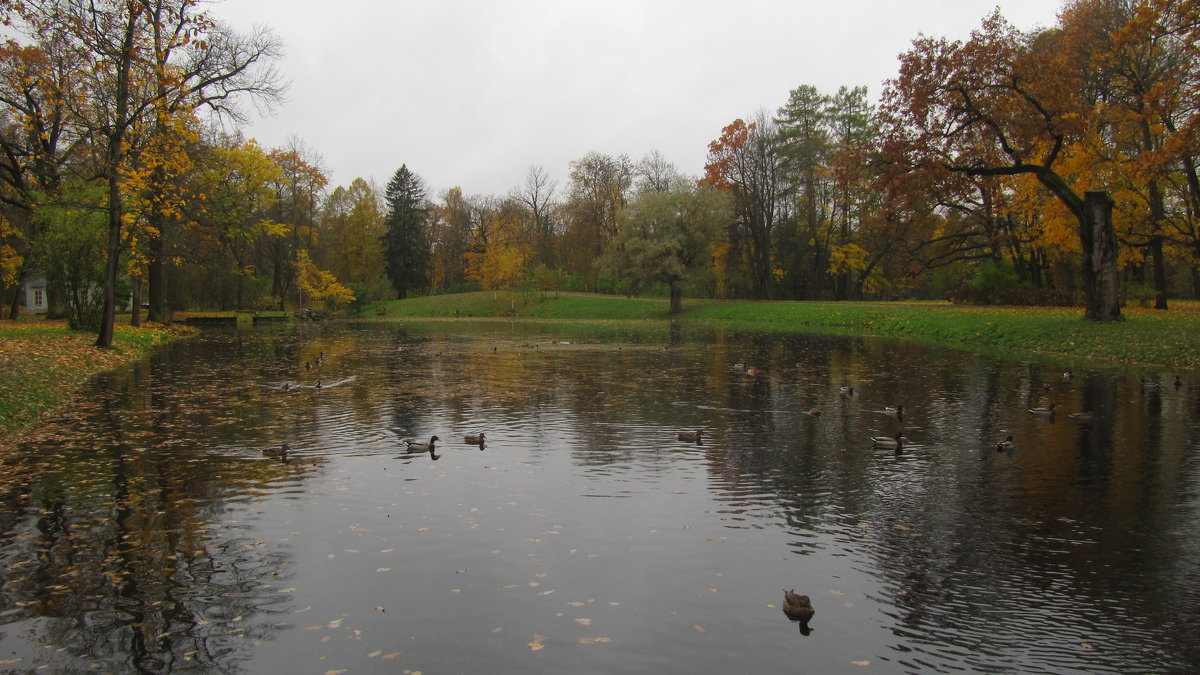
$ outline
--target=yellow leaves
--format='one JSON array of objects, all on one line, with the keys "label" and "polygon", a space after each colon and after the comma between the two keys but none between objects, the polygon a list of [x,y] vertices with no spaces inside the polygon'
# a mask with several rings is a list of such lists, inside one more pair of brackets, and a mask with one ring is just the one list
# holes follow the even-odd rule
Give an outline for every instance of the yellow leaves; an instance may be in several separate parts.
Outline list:
[{"label": "yellow leaves", "polygon": [[544,635],[539,634],[535,634],[533,640],[528,643],[527,644],[531,651],[539,651],[543,649],[548,638]]},{"label": "yellow leaves", "polygon": [[579,640],[580,644],[587,645],[610,643],[612,639],[605,637],[584,637]]}]

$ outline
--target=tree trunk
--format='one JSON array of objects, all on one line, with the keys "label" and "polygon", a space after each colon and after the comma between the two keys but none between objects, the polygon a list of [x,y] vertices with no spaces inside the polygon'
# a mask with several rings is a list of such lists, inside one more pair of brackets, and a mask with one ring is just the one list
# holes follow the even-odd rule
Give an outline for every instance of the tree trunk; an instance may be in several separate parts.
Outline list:
[{"label": "tree trunk", "polygon": [[669,314],[672,315],[680,314],[682,311],[682,290],[678,281],[674,280],[670,282],[670,305]]},{"label": "tree trunk", "polygon": [[1087,191],[1085,196],[1083,213],[1084,217],[1080,230],[1083,258],[1082,263],[1085,294],[1085,318],[1100,321],[1121,319],[1119,295],[1119,280],[1116,263],[1117,257],[1116,241],[1112,225],[1113,201],[1106,191]]},{"label": "tree trunk", "polygon": [[116,308],[115,303],[116,281],[120,271],[121,232],[122,220],[122,203],[120,191],[120,140],[110,141],[111,147],[108,170],[108,239],[106,248],[107,258],[103,290],[104,296],[103,311],[98,336],[94,346],[104,348],[112,348]]},{"label": "tree trunk", "polygon": [[149,250],[149,259],[147,269],[147,284],[148,304],[147,321],[166,324],[170,321],[169,311],[167,307],[166,278],[166,271],[164,261],[165,250],[164,233],[165,222],[161,221],[157,224],[158,234],[150,238],[148,246]]},{"label": "tree trunk", "polygon": [[132,279],[133,284],[132,295],[132,301],[130,325],[134,327],[140,327],[142,324],[141,310],[142,298],[142,289],[143,285],[141,276],[137,276]]},{"label": "tree trunk", "polygon": [[1160,235],[1154,237],[1150,246],[1153,265],[1153,286],[1156,292],[1155,310],[1168,310],[1167,295],[1167,288],[1163,248],[1163,239]]}]

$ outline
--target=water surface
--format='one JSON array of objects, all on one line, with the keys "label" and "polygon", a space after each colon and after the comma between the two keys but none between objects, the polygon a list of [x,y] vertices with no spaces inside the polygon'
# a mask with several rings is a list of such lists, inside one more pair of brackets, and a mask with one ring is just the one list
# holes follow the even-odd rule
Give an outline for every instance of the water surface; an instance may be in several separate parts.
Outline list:
[{"label": "water surface", "polygon": [[[0,665],[11,670],[138,672],[632,672],[1196,672],[1200,665],[1200,387],[1173,386],[1174,373],[1085,369],[985,357],[885,340],[668,330],[652,324],[531,324],[464,322],[372,323],[218,331],[172,346],[134,369],[99,379],[59,416],[2,449],[0,471]],[[807,636],[780,612],[784,588],[810,595],[816,612]],[[907,441],[899,453],[869,441],[899,431]],[[441,438],[430,452],[408,452],[403,439]],[[1054,402],[1059,413],[1048,419],[1027,411]],[[681,430],[701,430],[701,444],[676,440]],[[478,431],[487,434],[483,448],[462,440]],[[1011,433],[1015,447],[998,451],[996,443]]]}]

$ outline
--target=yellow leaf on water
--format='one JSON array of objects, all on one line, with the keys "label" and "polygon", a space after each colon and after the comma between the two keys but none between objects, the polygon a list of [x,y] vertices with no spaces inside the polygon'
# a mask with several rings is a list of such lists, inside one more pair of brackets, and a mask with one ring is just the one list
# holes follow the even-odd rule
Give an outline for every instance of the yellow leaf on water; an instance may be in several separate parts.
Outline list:
[{"label": "yellow leaf on water", "polygon": [[592,622],[590,618],[576,618],[574,621],[579,624],[587,626]]},{"label": "yellow leaf on water", "polygon": [[870,660],[855,660],[850,662],[852,665],[863,666],[870,666]]},{"label": "yellow leaf on water", "polygon": [[319,642],[321,643],[325,643],[332,640],[333,639],[329,636],[323,636]]},{"label": "yellow leaf on water", "polygon": [[578,601],[571,601],[567,603],[569,606],[576,607],[580,607],[585,606],[586,603]]},{"label": "yellow leaf on water", "polygon": [[398,651],[394,652],[392,652],[384,655],[382,658],[385,659],[393,659],[400,655],[402,653]]},{"label": "yellow leaf on water", "polygon": [[693,628],[697,631],[701,633],[705,633],[707,631],[700,625],[694,625]]},{"label": "yellow leaf on water", "polygon": [[326,627],[333,628],[337,628],[341,626],[343,619],[337,619],[328,623]]},{"label": "yellow leaf on water", "polygon": [[827,589],[830,594],[835,595],[844,595],[844,592],[834,589]]},{"label": "yellow leaf on water", "polygon": [[341,675],[347,671],[344,669],[333,669],[325,671],[325,675]]},{"label": "yellow leaf on water", "polygon": [[376,569],[376,572],[386,572],[391,571],[392,568],[388,567],[381,567]]},{"label": "yellow leaf on water", "polygon": [[496,627],[491,629],[491,633],[494,634],[498,633],[503,631],[503,628],[499,627]]},{"label": "yellow leaf on water", "polygon": [[382,650],[377,649],[367,654],[368,658],[374,658],[382,654]]}]

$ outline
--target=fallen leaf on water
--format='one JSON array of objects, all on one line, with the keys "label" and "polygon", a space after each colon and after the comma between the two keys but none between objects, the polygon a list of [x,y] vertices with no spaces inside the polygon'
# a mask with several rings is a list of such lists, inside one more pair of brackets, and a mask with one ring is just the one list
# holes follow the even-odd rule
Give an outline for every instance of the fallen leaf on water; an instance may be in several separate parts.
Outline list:
[{"label": "fallen leaf on water", "polygon": [[863,666],[870,666],[870,660],[855,660],[850,662],[852,665]]},{"label": "fallen leaf on water", "polygon": [[714,587],[711,587],[709,592],[716,593],[718,592],[718,588]]},{"label": "fallen leaf on water", "polygon": [[854,607],[854,603],[852,602],[845,602],[844,605],[847,608],[852,608]]},{"label": "fallen leaf on water", "polygon": [[325,671],[325,675],[341,675],[347,671],[344,669],[333,669]]},{"label": "fallen leaf on water", "polygon": [[491,633],[494,634],[504,631],[502,627],[496,627],[491,629]]},{"label": "fallen leaf on water", "polygon": [[394,652],[392,652],[384,655],[382,658],[385,659],[393,659],[397,657],[402,653],[398,651]]},{"label": "fallen leaf on water", "polygon": [[1084,642],[1079,645],[1085,649],[1094,649],[1095,645],[1091,643],[1087,642]]},{"label": "fallen leaf on water", "polygon": [[550,589],[550,590],[541,591],[536,595],[543,596],[548,595],[554,593],[554,589]]},{"label": "fallen leaf on water", "polygon": [[569,606],[576,607],[580,607],[585,606],[586,603],[578,601],[571,601],[567,603]]},{"label": "fallen leaf on water", "polygon": [[586,626],[591,624],[592,620],[589,618],[575,618],[575,622]]},{"label": "fallen leaf on water", "polygon": [[343,619],[337,619],[328,623],[326,627],[333,628],[337,628],[341,626]]},{"label": "fallen leaf on water", "polygon": [[579,640],[581,644],[588,645],[600,643],[607,643],[612,641],[608,638],[604,637],[584,637]]},{"label": "fallen leaf on water", "polygon": [[367,656],[370,658],[374,658],[382,654],[382,650],[378,649],[368,653]]},{"label": "fallen leaf on water", "polygon": [[527,643],[531,650],[532,651],[538,651],[544,648],[547,636],[535,633],[534,638],[531,642]]},{"label": "fallen leaf on water", "polygon": [[844,595],[844,592],[841,591],[836,589],[827,589],[830,594],[835,595]]},{"label": "fallen leaf on water", "polygon": [[376,569],[376,572],[386,572],[391,571],[392,568],[388,567],[381,567]]},{"label": "fallen leaf on water", "polygon": [[323,636],[319,642],[321,643],[325,643],[332,640],[333,639],[329,636]]},{"label": "fallen leaf on water", "polygon": [[374,606],[376,611],[382,612],[386,611],[384,607],[380,605]]},{"label": "fallen leaf on water", "polygon": [[620,605],[620,602],[614,601],[610,601],[609,604],[611,606],[616,607]]},{"label": "fallen leaf on water", "polygon": [[9,665],[21,662],[24,659],[20,658],[13,658],[15,659],[0,660],[0,665]]},{"label": "fallen leaf on water", "polygon": [[700,625],[694,625],[693,628],[697,631],[701,633],[705,633],[707,631]]},{"label": "fallen leaf on water", "polygon": [[541,540],[538,538],[534,538],[530,537],[532,538],[526,538],[525,541],[531,543],[539,543]]},{"label": "fallen leaf on water", "polygon": [[454,571],[457,574],[465,574],[467,570],[463,569],[459,569]]},{"label": "fallen leaf on water", "polygon": [[718,538],[709,538],[707,541],[715,543],[723,543],[725,542],[725,538],[721,537],[716,537]]},{"label": "fallen leaf on water", "polygon": [[508,589],[517,588],[519,584],[508,584],[501,587],[503,589]]}]

